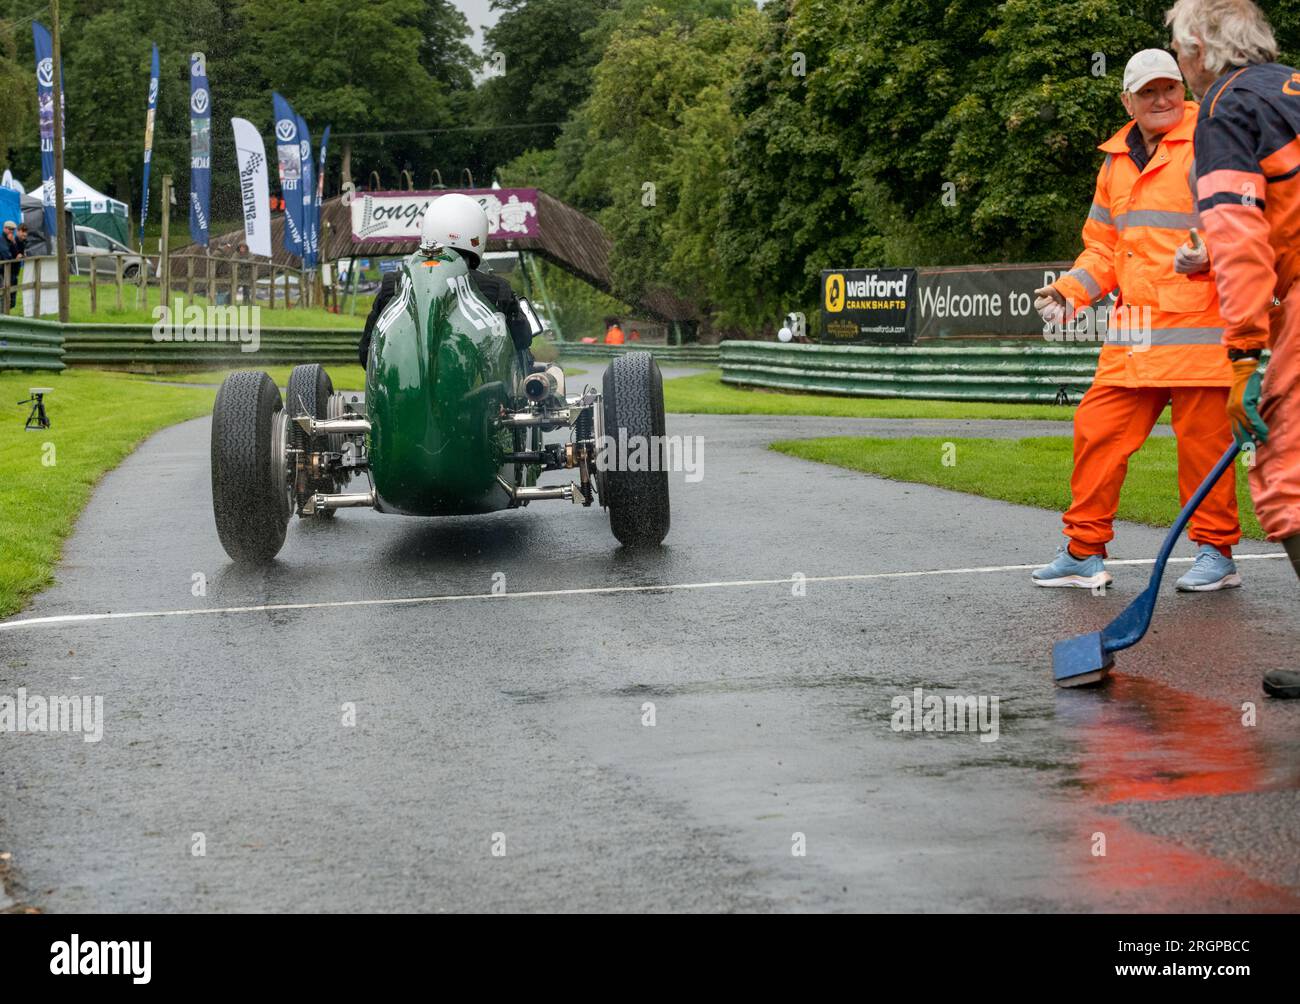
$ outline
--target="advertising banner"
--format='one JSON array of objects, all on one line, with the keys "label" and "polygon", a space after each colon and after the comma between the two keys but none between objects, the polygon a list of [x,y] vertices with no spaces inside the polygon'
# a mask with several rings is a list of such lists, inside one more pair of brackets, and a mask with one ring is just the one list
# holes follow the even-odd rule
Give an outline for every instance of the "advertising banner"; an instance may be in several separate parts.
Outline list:
[{"label": "advertising banner", "polygon": [[252,254],[270,258],[272,254],[271,227],[267,162],[263,140],[257,129],[249,120],[232,118],[231,123],[234,134],[246,241]]},{"label": "advertising banner", "polygon": [[315,187],[313,159],[311,149],[310,134],[304,119],[300,115],[295,117],[298,130],[302,176],[302,205],[303,265],[307,268],[312,268],[316,265],[317,251],[317,224],[314,206]]},{"label": "advertising banner", "polygon": [[915,269],[843,269],[822,271],[821,340],[823,344],[859,343],[866,344],[907,345],[915,341],[915,294],[917,273]]},{"label": "advertising banner", "polygon": [[297,117],[289,103],[277,92],[273,92],[273,103],[275,131],[281,191],[285,206],[284,248],[287,253],[301,257],[304,253],[303,231],[302,168],[302,156],[298,133]]},{"label": "advertising banner", "polygon": [[[410,191],[358,193],[351,205],[353,242],[361,243],[418,241],[424,212],[430,202],[452,190],[418,192]],[[454,190],[475,198],[483,207],[488,218],[490,239],[503,239],[538,236],[537,188],[502,188],[486,190]]]},{"label": "advertising banner", "polygon": [[38,99],[38,111],[42,175],[42,198],[44,215],[43,226],[48,239],[53,240],[58,232],[55,226],[56,198],[54,175],[54,116],[53,93],[53,46],[50,31],[38,22],[33,22],[33,31]]},{"label": "advertising banner", "polygon": [[152,48],[150,81],[148,91],[143,166],[142,191],[140,224],[142,241],[148,214],[149,194],[149,185],[153,139],[160,74],[159,67],[159,55],[157,46],[153,43]]},{"label": "advertising banner", "polygon": [[211,104],[204,53],[196,52],[191,54],[191,90],[190,101],[191,123],[191,172],[189,225],[191,238],[195,243],[207,247],[209,240],[209,220],[211,165]]}]

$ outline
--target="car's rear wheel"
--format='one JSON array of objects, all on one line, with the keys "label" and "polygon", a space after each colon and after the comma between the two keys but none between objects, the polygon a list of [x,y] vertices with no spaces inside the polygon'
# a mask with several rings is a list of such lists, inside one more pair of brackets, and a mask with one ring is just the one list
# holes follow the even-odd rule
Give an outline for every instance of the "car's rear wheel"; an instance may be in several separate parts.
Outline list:
[{"label": "car's rear wheel", "polygon": [[139,266],[134,264],[126,267],[123,272],[123,279],[126,281],[134,281],[138,278],[140,271]]},{"label": "car's rear wheel", "polygon": [[278,388],[266,372],[240,371],[227,376],[218,393],[213,412],[211,438],[211,467],[214,516],[220,541],[227,554],[238,563],[262,564],[273,559],[283,545],[293,502],[288,456],[290,431]]},{"label": "car's rear wheel", "polygon": [[624,546],[653,546],[662,542],[670,528],[669,485],[664,453],[665,413],[661,373],[650,352],[631,352],[615,358],[603,376],[603,422],[604,448],[603,473],[599,480],[602,504],[608,508],[612,533]]}]

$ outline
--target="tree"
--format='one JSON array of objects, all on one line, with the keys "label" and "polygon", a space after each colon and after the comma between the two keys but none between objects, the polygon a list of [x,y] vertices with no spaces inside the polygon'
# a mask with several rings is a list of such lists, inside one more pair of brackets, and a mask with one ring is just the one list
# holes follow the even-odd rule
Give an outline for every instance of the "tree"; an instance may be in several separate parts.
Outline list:
[{"label": "tree", "polygon": [[[498,22],[485,33],[486,64],[491,74],[479,87],[475,109],[478,121],[503,128],[484,138],[480,146],[482,160],[489,169],[531,148],[544,149],[555,144],[561,125],[584,100],[590,88],[592,70],[601,57],[601,50],[588,35],[597,25],[602,13],[614,9],[617,0],[493,0],[492,9],[503,12]],[[534,127],[516,128],[531,123],[545,123]]]},{"label": "tree", "polygon": [[[326,123],[332,123],[345,166],[358,156],[365,168],[379,169],[392,185],[400,168],[431,160],[433,130],[455,124],[447,86],[433,78],[424,62],[437,47],[425,36],[431,17],[424,0],[315,0],[307,4],[289,0],[245,0],[238,6],[245,45],[237,55],[242,73],[253,75],[258,82],[252,94],[238,102],[236,113],[266,127],[271,124],[271,90],[280,91],[312,127],[314,139]],[[456,30],[454,20],[443,16],[433,21]]]}]

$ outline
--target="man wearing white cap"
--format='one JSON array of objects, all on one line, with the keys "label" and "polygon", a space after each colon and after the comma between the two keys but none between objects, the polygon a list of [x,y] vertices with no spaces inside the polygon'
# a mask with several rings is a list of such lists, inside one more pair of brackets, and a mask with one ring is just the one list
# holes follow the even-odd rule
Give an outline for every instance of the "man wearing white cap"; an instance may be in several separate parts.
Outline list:
[{"label": "man wearing white cap", "polygon": [[[1038,291],[1035,305],[1050,331],[1117,289],[1119,295],[1108,326],[1093,383],[1074,418],[1074,468],[1071,480],[1072,503],[1063,518],[1067,540],[1052,563],[1032,574],[1036,585],[1098,587],[1112,581],[1104,562],[1129,458],[1142,446],[1165,407],[1172,405],[1172,424],[1177,438],[1179,491],[1184,504],[1214,465],[1234,436],[1225,411],[1233,375],[1220,346],[1224,326],[1208,253],[1193,230],[1197,225],[1193,147],[1199,105],[1185,100],[1185,86],[1175,59],[1167,51],[1151,49],[1136,53],[1126,66],[1121,100],[1132,121],[1099,147],[1106,155],[1098,175],[1093,203],[1083,228],[1084,250],[1066,275]],[[1213,591],[1242,584],[1230,551],[1240,538],[1234,474],[1225,475],[1191,519],[1189,535],[1198,548],[1197,560],[1176,586],[1183,591]]]}]

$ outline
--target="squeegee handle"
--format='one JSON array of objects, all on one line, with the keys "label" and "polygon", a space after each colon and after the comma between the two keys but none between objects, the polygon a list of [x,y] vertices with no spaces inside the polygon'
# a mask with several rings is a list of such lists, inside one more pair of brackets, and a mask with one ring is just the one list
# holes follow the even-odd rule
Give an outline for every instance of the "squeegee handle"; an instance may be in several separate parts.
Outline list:
[{"label": "squeegee handle", "polygon": [[1242,446],[1234,440],[1183,508],[1166,537],[1159,552],[1146,589],[1134,599],[1124,611],[1101,632],[1104,651],[1113,652],[1130,647],[1140,641],[1149,627],[1159,593],[1159,588],[1167,562],[1190,518],[1235,460]]},{"label": "squeegee handle", "polygon": [[1191,517],[1233,463],[1241,449],[1241,444],[1234,440],[1183,508],[1161,547],[1150,581],[1149,589],[1158,585],[1163,575],[1164,569],[1173,549]]}]

